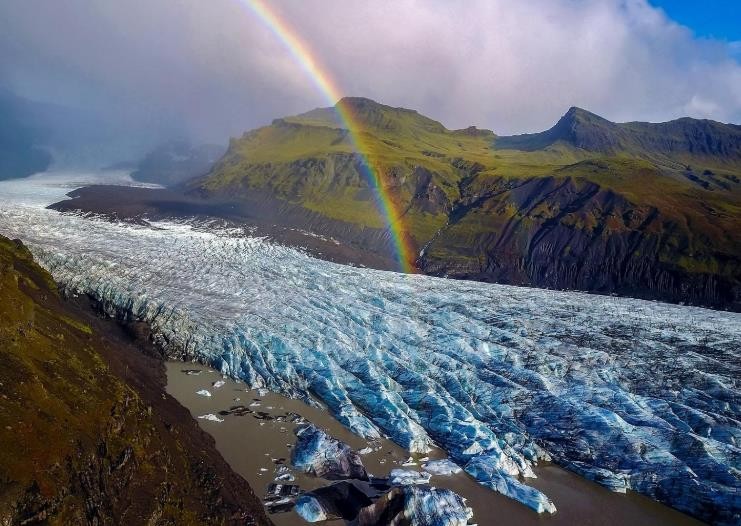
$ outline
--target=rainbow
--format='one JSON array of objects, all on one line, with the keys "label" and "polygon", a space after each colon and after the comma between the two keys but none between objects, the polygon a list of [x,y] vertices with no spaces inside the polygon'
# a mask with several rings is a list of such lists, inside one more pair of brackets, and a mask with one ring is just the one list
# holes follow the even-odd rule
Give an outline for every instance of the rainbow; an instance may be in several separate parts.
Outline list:
[{"label": "rainbow", "polygon": [[384,217],[394,245],[395,257],[402,272],[414,272],[415,251],[408,237],[404,233],[400,214],[388,189],[384,186],[381,173],[369,160],[369,150],[363,139],[362,129],[354,115],[350,106],[342,103],[342,93],[325,68],[321,66],[305,42],[303,42],[295,30],[279,17],[277,13],[262,0],[238,0],[240,4],[247,7],[268,28],[277,36],[300,66],[305,71],[321,93],[326,97],[330,105],[334,106],[343,127],[347,129],[353,148],[361,160],[361,170],[374,192],[377,207]]}]

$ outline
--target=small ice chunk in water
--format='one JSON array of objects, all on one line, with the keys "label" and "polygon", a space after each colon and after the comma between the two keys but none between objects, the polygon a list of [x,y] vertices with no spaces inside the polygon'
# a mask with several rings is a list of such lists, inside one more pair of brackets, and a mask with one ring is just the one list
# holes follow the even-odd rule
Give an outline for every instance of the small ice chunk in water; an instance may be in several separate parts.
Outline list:
[{"label": "small ice chunk in water", "polygon": [[197,417],[200,419],[202,419],[215,422],[223,422],[224,420],[217,417],[216,415],[212,414],[207,414],[203,415]]},{"label": "small ice chunk in water", "polygon": [[266,396],[269,392],[268,389],[263,388],[259,388],[258,391],[258,395],[262,397]]},{"label": "small ice chunk in water", "polygon": [[374,451],[373,450],[371,447],[366,447],[359,450],[358,453],[362,455],[365,455],[370,453]]},{"label": "small ice chunk in water", "polygon": [[217,389],[220,388],[225,385],[226,382],[222,380],[218,380],[212,383],[213,387]]},{"label": "small ice chunk in water", "polygon": [[196,394],[202,396],[206,397],[210,397],[212,396],[210,392],[209,391],[205,389],[202,389],[198,391],[197,390]]},{"label": "small ice chunk in water", "polygon": [[441,459],[439,460],[432,460],[422,465],[423,470],[433,475],[450,475],[460,473],[463,469],[448,459]]},{"label": "small ice chunk in water", "polygon": [[392,485],[406,485],[425,484],[429,482],[431,476],[430,473],[424,472],[419,472],[411,470],[393,469],[390,474],[389,479]]}]

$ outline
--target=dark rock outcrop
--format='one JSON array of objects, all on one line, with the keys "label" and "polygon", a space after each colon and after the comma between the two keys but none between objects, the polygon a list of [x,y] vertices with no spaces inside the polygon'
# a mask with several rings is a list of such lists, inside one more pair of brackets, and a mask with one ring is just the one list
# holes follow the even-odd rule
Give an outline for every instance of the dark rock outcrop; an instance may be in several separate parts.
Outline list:
[{"label": "dark rock outcrop", "polygon": [[[426,273],[451,277],[559,289],[581,290],[709,306],[719,308],[741,309],[741,260],[732,245],[724,245],[723,240],[731,239],[736,235],[731,231],[720,229],[718,241],[713,245],[690,226],[692,216],[682,221],[667,215],[655,207],[635,205],[618,193],[594,183],[573,178],[550,177],[515,181],[504,179],[492,181],[486,192],[461,203],[451,213],[451,220],[426,247],[418,262],[420,269]],[[475,228],[483,221],[488,225],[486,229]]]},{"label": "dark rock outcrop", "polygon": [[466,506],[464,501],[460,496],[449,490],[425,486],[404,486],[394,488],[382,496],[371,505],[360,510],[352,526],[379,526],[391,524],[406,525],[445,526],[465,526],[473,515],[472,510]]},{"label": "dark rock outcrop", "polygon": [[342,481],[306,493],[297,499],[295,507],[297,513],[310,522],[316,522],[320,520],[332,520],[336,519],[353,520],[357,517],[359,511],[372,503],[371,498],[351,481]]}]

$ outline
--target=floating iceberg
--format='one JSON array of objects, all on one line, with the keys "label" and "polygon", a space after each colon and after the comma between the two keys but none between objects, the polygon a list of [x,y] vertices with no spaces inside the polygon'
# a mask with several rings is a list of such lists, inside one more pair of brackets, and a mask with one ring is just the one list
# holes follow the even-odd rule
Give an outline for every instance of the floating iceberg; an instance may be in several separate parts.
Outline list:
[{"label": "floating iceberg", "polygon": [[465,471],[482,484],[495,491],[519,501],[539,513],[547,513],[552,514],[556,512],[556,507],[548,497],[540,491],[519,481],[501,469],[500,460],[486,455],[480,455],[473,458],[465,467]]},{"label": "floating iceberg", "polygon": [[267,389],[323,405],[347,427],[369,440],[386,435],[410,451],[427,452],[435,444],[481,483],[543,511],[550,509],[548,498],[525,484],[537,462],[548,459],[617,491],[635,490],[714,523],[736,524],[741,518],[739,462],[741,458],[741,315],[654,302],[398,274],[331,264],[261,239],[241,237],[228,229],[205,228],[197,222],[159,222],[149,227],[60,214],[44,208],[68,191],[58,179],[47,185],[43,177],[0,183],[0,234],[22,239],[68,293],[90,294],[108,314],[123,319],[148,321],[157,342],[171,357],[211,364],[224,375],[243,380],[252,389]]},{"label": "floating iceberg", "polygon": [[357,452],[348,445],[330,436],[313,424],[305,424],[295,430],[297,441],[292,451],[291,462],[294,467],[312,475],[330,480],[349,479],[368,480],[368,475]]},{"label": "floating iceberg", "polygon": [[412,470],[394,469],[390,471],[389,480],[392,485],[406,485],[425,484],[429,482],[431,474],[427,472],[420,472]]},{"label": "floating iceberg", "polygon": [[320,502],[313,496],[309,495],[303,495],[297,499],[294,508],[295,512],[306,521],[311,523],[328,520],[328,517]]},{"label": "floating iceberg", "polygon": [[208,390],[204,389],[197,391],[196,394],[206,397],[210,397],[212,396],[210,392]]},{"label": "floating iceberg", "polygon": [[212,414],[205,414],[197,417],[200,419],[216,422],[223,422],[224,420],[217,417],[216,415]]},{"label": "floating iceberg", "polygon": [[330,519],[344,519],[349,521],[354,520],[361,509],[371,504],[371,500],[365,492],[357,486],[354,481],[343,481],[308,492],[300,497],[296,501],[295,511],[308,522],[317,522]]},{"label": "floating iceberg", "polygon": [[472,509],[466,506],[464,500],[458,495],[450,490],[434,488],[426,486],[404,486],[395,488],[382,496],[374,503],[360,510],[355,523],[359,526],[383,526],[389,524],[403,524],[433,526],[465,526],[473,515]]}]

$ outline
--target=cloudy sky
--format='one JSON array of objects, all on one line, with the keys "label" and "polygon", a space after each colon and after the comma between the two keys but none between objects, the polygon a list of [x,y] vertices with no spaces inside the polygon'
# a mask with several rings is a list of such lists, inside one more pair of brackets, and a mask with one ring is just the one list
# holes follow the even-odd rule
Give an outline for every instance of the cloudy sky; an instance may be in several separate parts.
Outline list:
[{"label": "cloudy sky", "polygon": [[[369,97],[390,105],[414,108],[453,129],[473,124],[505,134],[547,129],[573,104],[615,120],[665,120],[685,115],[741,123],[741,45],[728,28],[741,27],[741,17],[733,2],[679,2],[675,22],[667,1],[666,12],[644,0],[276,0],[268,3],[311,49],[343,94]],[[327,100],[272,31],[241,0],[1,0],[0,5],[0,85],[29,98],[92,108],[108,119],[125,121],[131,128],[175,130],[199,140],[221,141],[280,116],[328,105]],[[702,9],[703,26],[692,27],[692,9]]]}]

